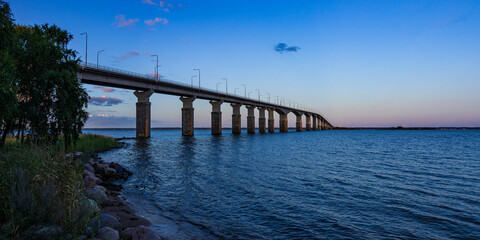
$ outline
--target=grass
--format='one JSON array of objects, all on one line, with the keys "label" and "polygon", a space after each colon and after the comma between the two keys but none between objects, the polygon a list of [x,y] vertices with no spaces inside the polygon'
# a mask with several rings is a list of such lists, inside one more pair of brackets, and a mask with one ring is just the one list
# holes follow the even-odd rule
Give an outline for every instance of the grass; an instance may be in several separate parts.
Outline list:
[{"label": "grass", "polygon": [[[61,142],[53,145],[35,145],[21,144],[12,140],[0,150],[0,240],[4,235],[9,239],[34,239],[33,233],[39,224],[61,226],[65,232],[77,236],[81,234],[88,221],[94,214],[86,201],[83,185],[83,161],[77,160],[65,159],[65,151]],[[89,152],[105,151],[113,147],[118,147],[119,143],[110,137],[88,134],[80,137],[75,148],[76,151]]]}]

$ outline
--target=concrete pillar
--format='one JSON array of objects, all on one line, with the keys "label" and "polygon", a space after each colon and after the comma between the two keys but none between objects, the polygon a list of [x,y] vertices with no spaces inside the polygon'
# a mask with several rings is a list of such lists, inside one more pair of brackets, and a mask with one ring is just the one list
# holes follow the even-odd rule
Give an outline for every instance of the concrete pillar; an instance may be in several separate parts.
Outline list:
[{"label": "concrete pillar", "polygon": [[211,100],[209,101],[212,106],[211,119],[211,134],[214,135],[221,135],[222,131],[222,120],[221,103],[222,105],[223,101],[215,101]]},{"label": "concrete pillar", "polygon": [[259,126],[259,133],[266,133],[266,123],[265,112],[266,108],[260,107],[258,108],[259,114],[259,120],[258,118]]},{"label": "concrete pillar", "polygon": [[321,117],[318,117],[317,124],[317,130],[321,130]]},{"label": "concrete pillar", "polygon": [[256,107],[257,106],[246,106],[247,110],[248,110],[247,123],[247,132],[250,134],[254,134],[255,132],[255,120],[254,111]]},{"label": "concrete pillar", "polygon": [[323,117],[321,120],[321,130],[325,130],[325,123]]},{"label": "concrete pillar", "polygon": [[310,115],[306,115],[306,131],[311,131],[311,117]]},{"label": "concrete pillar", "polygon": [[268,113],[268,132],[270,133],[274,133],[274,109],[267,109]]},{"label": "concrete pillar", "polygon": [[243,105],[241,104],[232,103],[229,105],[231,105],[233,109],[232,120],[232,133],[235,134],[240,134],[241,132],[241,120],[240,107]]},{"label": "concrete pillar", "polygon": [[313,124],[313,128],[312,129],[313,131],[317,131],[317,116],[312,116]]},{"label": "concrete pillar", "polygon": [[296,115],[296,131],[301,132],[302,130],[302,115],[300,114],[298,115]]},{"label": "concrete pillar", "polygon": [[287,114],[281,113],[280,116],[279,124],[280,128],[280,132],[288,132],[288,121]]},{"label": "concrete pillar", "polygon": [[180,99],[183,103],[182,114],[182,135],[185,136],[193,136],[194,134],[194,114],[193,101],[197,98],[194,96],[190,97],[180,97]]},{"label": "concrete pillar", "polygon": [[151,104],[149,101],[149,97],[153,94],[153,90],[149,90],[143,92],[135,91],[134,94],[137,98],[136,109],[136,138],[149,138],[151,135]]}]

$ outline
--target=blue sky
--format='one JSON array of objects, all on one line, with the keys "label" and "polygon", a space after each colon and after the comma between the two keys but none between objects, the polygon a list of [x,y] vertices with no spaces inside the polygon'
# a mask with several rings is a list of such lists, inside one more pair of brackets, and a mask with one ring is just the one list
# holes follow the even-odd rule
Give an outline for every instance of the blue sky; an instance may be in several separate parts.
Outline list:
[{"label": "blue sky", "polygon": [[[190,83],[194,68],[201,68],[202,87],[214,88],[227,77],[230,91],[244,91],[240,84],[246,84],[248,93],[260,89],[263,100],[269,92],[273,101],[276,95],[317,109],[336,126],[463,126],[480,127],[480,1],[474,1],[225,1],[185,1],[181,0],[161,1],[38,1],[16,0],[10,2],[17,23],[23,24],[46,23],[55,24],[75,35],[70,47],[78,51],[81,58],[85,58],[85,38],[79,33],[88,32],[88,62],[96,62],[96,52],[102,50],[99,64],[141,73],[154,73],[155,62],[150,54],[159,54],[160,74],[171,80]],[[86,127],[135,127],[135,97],[131,91],[86,86],[92,99],[88,109],[91,116]],[[181,123],[181,103],[178,97],[155,94],[152,98],[152,127],[178,127]],[[194,103],[195,111],[195,127],[210,127],[210,103],[197,99]],[[225,103],[222,107],[224,127],[230,126],[232,109]],[[298,47],[298,51],[277,52],[273,49],[279,42]],[[289,114],[289,126],[295,126],[295,117]],[[242,108],[244,119],[241,124],[246,125],[246,110]]]}]

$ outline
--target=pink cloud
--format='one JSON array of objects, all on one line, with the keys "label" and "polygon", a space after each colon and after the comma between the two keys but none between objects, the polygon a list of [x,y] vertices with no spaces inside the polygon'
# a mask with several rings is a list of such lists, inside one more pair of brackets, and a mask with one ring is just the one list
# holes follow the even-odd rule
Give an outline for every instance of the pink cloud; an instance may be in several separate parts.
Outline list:
[{"label": "pink cloud", "polygon": [[142,0],[142,3],[144,3],[152,5],[158,5],[150,0]]},{"label": "pink cloud", "polygon": [[164,7],[166,3],[166,1],[160,1],[159,4],[160,2],[160,7]]},{"label": "pink cloud", "polygon": [[117,15],[115,18],[116,22],[115,20],[114,25],[115,25],[119,28],[127,26],[134,25],[140,20],[138,19],[126,19],[125,15]]},{"label": "pink cloud", "polygon": [[168,24],[168,20],[165,18],[156,18],[152,20],[146,20],[144,21],[146,25],[152,26],[156,24],[157,23],[162,23],[164,25]]},{"label": "pink cloud", "polygon": [[135,51],[131,51],[127,52],[127,53],[123,55],[118,57],[114,56],[113,58],[115,58],[119,60],[123,60],[135,57],[135,56],[139,56],[140,54],[139,52]]},{"label": "pink cloud", "polygon": [[114,90],[116,89],[106,87],[98,86],[94,86],[94,88],[101,89],[103,92],[108,93],[116,91]]}]

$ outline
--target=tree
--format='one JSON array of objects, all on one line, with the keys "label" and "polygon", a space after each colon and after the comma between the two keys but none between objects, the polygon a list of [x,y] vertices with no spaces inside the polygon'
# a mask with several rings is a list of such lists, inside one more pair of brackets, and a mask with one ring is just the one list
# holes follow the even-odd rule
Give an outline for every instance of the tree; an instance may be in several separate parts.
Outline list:
[{"label": "tree", "polygon": [[17,112],[16,103],[17,102],[15,92],[16,92],[15,75],[15,60],[12,55],[12,54],[15,49],[15,34],[12,14],[8,4],[3,1],[0,1],[0,147],[4,145],[7,134],[13,131],[14,119]]}]

